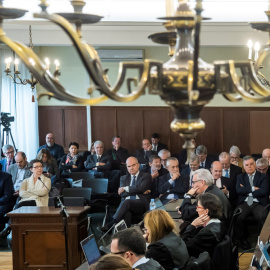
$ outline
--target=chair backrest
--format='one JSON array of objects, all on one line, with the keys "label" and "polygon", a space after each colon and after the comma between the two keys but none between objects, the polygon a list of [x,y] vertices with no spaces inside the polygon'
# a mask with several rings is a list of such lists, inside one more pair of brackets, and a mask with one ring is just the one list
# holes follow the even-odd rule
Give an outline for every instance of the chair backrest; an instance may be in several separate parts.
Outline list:
[{"label": "chair backrest", "polygon": [[202,252],[197,259],[193,258],[190,259],[190,261],[187,266],[187,270],[210,270],[210,257],[208,252]]},{"label": "chair backrest", "polygon": [[50,207],[51,206],[55,206],[54,201],[54,197],[49,197],[48,206]]},{"label": "chair backrest", "polygon": [[63,197],[83,197],[86,201],[88,204],[91,199],[92,188],[65,188],[63,191]]},{"label": "chair backrest", "polygon": [[92,193],[95,194],[102,194],[107,193],[108,185],[108,179],[102,178],[95,178],[97,179],[87,180],[83,180],[82,183],[82,187],[88,187],[92,189]]},{"label": "chair backrest", "polygon": [[85,198],[83,197],[63,197],[63,204],[66,206],[84,206]]},{"label": "chair backrest", "polygon": [[81,179],[85,180],[89,180],[94,179],[94,175],[87,172],[73,172],[69,174],[69,178],[72,178],[74,182],[75,181]]},{"label": "chair backrest", "polygon": [[231,269],[232,261],[232,256],[231,241],[228,235],[225,235],[224,239],[221,243],[217,244],[214,250],[212,257],[212,261],[213,269],[225,270],[229,270]]},{"label": "chair backrest", "polygon": [[242,209],[240,208],[238,208],[234,213],[231,220],[228,230],[227,234],[230,238],[232,242],[233,244],[234,242],[234,228],[237,217],[242,213]]}]

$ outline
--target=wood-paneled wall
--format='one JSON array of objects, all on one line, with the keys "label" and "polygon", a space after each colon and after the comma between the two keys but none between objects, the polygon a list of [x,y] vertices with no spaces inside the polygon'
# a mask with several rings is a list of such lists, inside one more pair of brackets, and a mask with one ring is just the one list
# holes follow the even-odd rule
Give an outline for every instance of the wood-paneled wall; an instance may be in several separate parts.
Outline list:
[{"label": "wood-paneled wall", "polygon": [[[91,107],[92,139],[94,141],[99,139],[103,141],[107,149],[111,147],[111,140],[114,135],[120,135],[122,138],[122,146],[128,148],[131,153],[141,147],[141,139],[150,137],[152,133],[157,132],[160,134],[162,142],[167,144],[172,153],[177,153],[182,149],[183,139],[170,130],[170,124],[174,117],[172,110],[168,107]],[[200,117],[206,122],[206,128],[202,133],[197,136],[197,145],[204,144],[208,149],[208,153],[219,153],[223,151],[228,151],[232,145],[237,145],[243,154],[257,153],[261,153],[262,149],[270,146],[269,134],[270,128],[269,122],[270,116],[270,108],[221,107],[205,107]],[[80,145],[81,150],[87,149],[87,133],[86,108],[79,106],[73,107],[48,106],[39,108],[39,120],[40,142],[43,145],[45,141],[45,136],[49,131],[55,133],[56,137],[56,143],[63,144],[66,150],[70,141],[77,141]]]}]

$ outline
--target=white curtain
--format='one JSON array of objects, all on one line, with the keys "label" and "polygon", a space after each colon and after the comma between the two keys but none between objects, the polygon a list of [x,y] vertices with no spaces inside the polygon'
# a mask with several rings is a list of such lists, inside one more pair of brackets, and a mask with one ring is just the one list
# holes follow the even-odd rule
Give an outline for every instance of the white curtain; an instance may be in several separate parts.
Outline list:
[{"label": "white curtain", "polygon": [[[27,85],[14,84],[10,78],[4,73],[5,67],[4,60],[8,57],[14,57],[11,51],[7,49],[0,49],[1,55],[0,59],[1,63],[1,81],[0,85],[1,89],[0,91],[1,97],[1,112],[6,112],[10,114],[15,117],[15,121],[11,123],[11,130],[16,147],[18,151],[22,151],[26,154],[28,161],[36,157],[36,153],[39,145],[38,122],[38,104],[36,94],[36,88],[34,91],[35,102],[32,102],[32,90],[29,84]],[[30,79],[30,74],[26,67],[20,62],[19,65],[19,69],[21,78],[26,79]],[[9,144],[12,144],[11,137],[9,140]],[[3,128],[1,125],[1,132]],[[14,67],[11,65],[11,69]]]}]

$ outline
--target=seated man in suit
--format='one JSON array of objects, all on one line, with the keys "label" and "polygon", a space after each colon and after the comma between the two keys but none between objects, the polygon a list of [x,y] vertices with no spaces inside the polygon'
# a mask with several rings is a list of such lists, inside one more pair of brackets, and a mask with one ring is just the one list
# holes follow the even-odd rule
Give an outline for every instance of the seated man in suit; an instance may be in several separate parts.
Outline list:
[{"label": "seated man in suit", "polygon": [[181,212],[183,221],[193,222],[192,221],[199,216],[196,210],[197,203],[196,202],[192,204],[191,199],[192,197],[196,197],[199,194],[207,193],[211,193],[217,196],[220,200],[223,206],[223,216],[222,220],[227,226],[231,217],[232,212],[231,206],[228,200],[222,191],[217,187],[213,183],[213,178],[210,172],[206,169],[198,169],[193,176],[193,180],[192,187],[184,196],[184,200],[180,208],[179,208]]},{"label": "seated man in suit", "polygon": [[111,158],[108,154],[104,154],[104,145],[102,141],[97,141],[94,143],[94,147],[96,154],[90,155],[88,156],[86,162],[85,160],[84,165],[86,169],[95,171],[95,175],[96,174],[102,177],[105,177],[107,172],[109,172],[111,168],[112,164]]},{"label": "seated man in suit", "polygon": [[179,162],[180,169],[183,169],[184,167],[184,165],[188,165],[190,160],[190,155],[191,153],[195,153],[196,143],[195,137],[194,139],[193,137],[190,141],[193,145],[193,147],[192,148],[184,149],[178,154],[177,158]]},{"label": "seated man in suit", "polygon": [[152,150],[158,152],[163,149],[167,149],[167,145],[161,143],[160,141],[160,137],[158,133],[153,133],[151,136]]},{"label": "seated man in suit", "polygon": [[256,160],[256,170],[261,173],[264,174],[266,174],[268,180],[269,186],[268,195],[270,200],[270,166],[268,166],[268,160],[264,158],[261,158]]},{"label": "seated man in suit", "polygon": [[167,169],[169,173],[159,178],[158,189],[159,193],[161,194],[160,196],[160,200],[161,200],[163,204],[165,204],[171,200],[174,199],[178,199],[183,198],[185,193],[188,191],[189,187],[189,178],[186,176],[181,176],[179,170],[179,164],[177,158],[172,157],[167,159]]},{"label": "seated man in suit", "polygon": [[29,178],[32,174],[32,172],[30,170],[29,164],[27,161],[27,160],[26,156],[24,152],[17,152],[15,158],[16,164],[11,165],[8,170],[8,174],[9,172],[12,176],[12,179],[15,191],[14,196],[18,197],[19,195],[19,191],[22,183],[24,179]]},{"label": "seated man in suit", "polygon": [[62,146],[55,143],[55,137],[53,133],[48,133],[46,136],[46,144],[39,147],[38,151],[37,152],[38,154],[41,149],[45,149],[49,150],[50,154],[58,161],[60,161],[62,157],[63,157],[65,153],[64,152],[64,148]]},{"label": "seated man in suit", "polygon": [[161,159],[159,156],[155,155],[149,157],[149,167],[142,169],[142,173],[143,172],[151,174],[152,179],[151,194],[151,198],[157,198],[159,195],[158,188],[158,184],[160,177],[168,173],[167,169],[163,168],[161,164]]},{"label": "seated man in suit", "polygon": [[165,270],[158,262],[151,258],[150,259],[145,257],[146,249],[146,243],[144,238],[141,233],[139,233],[135,228],[131,228],[120,231],[113,235],[111,245],[111,254],[118,254],[126,259],[131,266],[135,269],[144,270]]},{"label": "seated man in suit", "polygon": [[231,181],[236,181],[236,179],[237,175],[242,174],[242,169],[239,167],[235,165],[230,163],[230,155],[226,152],[222,152],[219,156],[219,160],[222,164],[223,167],[222,172],[222,176],[230,178]]},{"label": "seated man in suit", "polygon": [[226,177],[223,177],[222,174],[222,164],[218,161],[214,161],[211,166],[211,172],[214,179],[214,183],[225,195],[229,200],[231,204],[233,209],[235,208],[236,204],[236,197],[237,199],[236,192],[236,181],[231,181],[231,179]]},{"label": "seated man in suit", "polygon": [[140,167],[147,167],[149,162],[149,157],[157,154],[157,152],[152,150],[152,148],[153,148],[148,139],[143,139],[142,144],[142,149],[136,151],[135,155],[138,160],[138,161],[142,166]]},{"label": "seated man in suit", "polygon": [[107,151],[107,154],[111,157],[112,163],[112,169],[120,170],[121,167],[126,165],[125,164],[126,160],[129,156],[128,150],[122,147],[121,146],[121,138],[120,136],[116,136],[112,138],[112,148]]},{"label": "seated man in suit", "polygon": [[262,157],[268,160],[269,166],[270,164],[270,149],[268,148],[267,148],[263,150],[262,153]]},{"label": "seated man in suit", "polygon": [[0,231],[2,231],[5,227],[5,221],[4,217],[6,213],[10,212],[12,210],[15,203],[14,199],[13,198],[14,191],[12,179],[11,175],[7,173],[0,171]]},{"label": "seated man in suit", "polygon": [[193,176],[196,170],[199,169],[199,165],[200,165],[199,161],[199,157],[195,153],[191,153],[190,158],[189,166],[188,166],[181,171],[181,175],[186,176],[189,178],[189,188],[193,187],[192,186],[192,184]]},{"label": "seated man in suit", "polygon": [[199,158],[200,168],[202,168],[210,170],[211,165],[214,160],[208,156],[207,155],[207,148],[203,145],[199,145],[196,149],[195,154],[196,152],[196,156],[197,154]]},{"label": "seated man in suit", "polygon": [[171,155],[170,151],[169,151],[165,149],[161,150],[158,152],[158,155],[161,159],[161,163],[164,169],[165,168],[166,170],[166,163],[168,158],[172,156]]},{"label": "seated man in suit", "polygon": [[237,218],[235,225],[235,233],[236,237],[243,249],[250,249],[250,245],[247,239],[247,235],[245,233],[245,224],[246,219],[249,215],[253,215],[258,222],[261,229],[268,214],[267,206],[269,203],[268,192],[269,184],[266,175],[261,173],[256,170],[255,160],[250,156],[245,156],[243,160],[245,171],[245,173],[237,176],[236,191],[238,195],[238,204],[237,208],[241,208],[242,212]]},{"label": "seated man in suit", "polygon": [[[130,213],[134,215],[140,214],[142,215],[149,210],[150,196],[148,192],[151,188],[151,184],[152,180],[150,174],[141,172],[139,170],[140,165],[135,157],[131,157],[127,159],[126,163],[129,174],[121,177],[120,180],[120,186],[118,192],[121,197],[121,202],[118,208],[111,221],[103,227],[100,228],[101,231],[105,232],[109,230],[113,225],[117,223],[123,219],[125,219],[128,228],[131,224]],[[127,214],[128,218],[125,218]]]},{"label": "seated man in suit", "polygon": [[8,144],[7,144],[2,147],[2,149],[3,153],[6,158],[1,160],[0,163],[2,166],[2,170],[3,172],[7,172],[10,165],[14,164],[15,162],[14,155],[15,151],[13,146]]}]

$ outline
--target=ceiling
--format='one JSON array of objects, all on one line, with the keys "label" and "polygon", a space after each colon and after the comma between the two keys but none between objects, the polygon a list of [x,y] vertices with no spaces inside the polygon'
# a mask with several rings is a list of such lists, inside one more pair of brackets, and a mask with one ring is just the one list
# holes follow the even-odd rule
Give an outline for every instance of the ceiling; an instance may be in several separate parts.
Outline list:
[{"label": "ceiling", "polygon": [[[157,18],[160,17],[165,16],[165,0],[86,0],[86,5],[84,8],[84,13],[95,14],[104,16],[103,21],[134,22],[158,22]],[[269,1],[267,0],[258,0],[254,1],[248,0],[204,0],[203,5],[204,11],[202,16],[210,17],[212,22],[239,22],[262,21],[268,20],[264,12],[264,11],[268,9]],[[4,7],[13,7],[30,10],[21,20],[27,21],[33,20],[33,13],[41,11],[38,5],[40,1],[36,0],[8,0],[4,1]],[[73,10],[69,0],[48,0],[47,3],[49,4],[48,13],[63,12],[72,12]],[[195,7],[195,0],[191,0],[190,3],[191,7]],[[178,1],[174,0],[174,6],[176,7]]]}]

